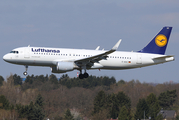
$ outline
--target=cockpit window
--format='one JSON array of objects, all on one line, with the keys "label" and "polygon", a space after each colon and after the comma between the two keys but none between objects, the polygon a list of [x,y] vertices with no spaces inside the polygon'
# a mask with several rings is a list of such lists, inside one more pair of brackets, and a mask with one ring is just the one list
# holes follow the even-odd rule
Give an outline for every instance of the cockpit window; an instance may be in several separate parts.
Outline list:
[{"label": "cockpit window", "polygon": [[9,53],[13,53],[18,54],[20,52],[16,51],[12,51]]}]

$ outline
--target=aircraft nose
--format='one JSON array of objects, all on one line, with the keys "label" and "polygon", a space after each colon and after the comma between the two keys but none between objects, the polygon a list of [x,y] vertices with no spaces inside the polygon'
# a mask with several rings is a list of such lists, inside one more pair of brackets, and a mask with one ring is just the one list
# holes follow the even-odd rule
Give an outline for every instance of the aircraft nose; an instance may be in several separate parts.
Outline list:
[{"label": "aircraft nose", "polygon": [[8,55],[7,54],[3,56],[3,60],[6,61],[8,60]]}]

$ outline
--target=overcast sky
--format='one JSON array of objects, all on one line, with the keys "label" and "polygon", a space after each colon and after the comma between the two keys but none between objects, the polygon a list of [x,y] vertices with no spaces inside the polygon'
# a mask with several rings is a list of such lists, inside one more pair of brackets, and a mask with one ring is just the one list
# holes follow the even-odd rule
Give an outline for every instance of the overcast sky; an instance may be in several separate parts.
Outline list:
[{"label": "overcast sky", "polygon": [[[179,58],[178,54],[179,50],[179,7],[178,9],[179,0],[140,0],[136,1],[132,0],[23,0],[25,1],[19,0],[2,0],[0,3],[0,57],[1,55],[0,66],[1,67],[0,74],[5,78],[11,74],[17,74],[24,78],[23,73],[25,70],[24,66],[7,63],[2,59],[3,55],[9,52],[13,49],[19,47],[31,45],[31,46],[65,48],[71,48],[94,49],[98,46],[102,46],[100,49],[110,50],[120,38],[122,41],[117,51],[137,51],[141,49],[165,26],[172,26],[173,28],[169,43],[166,52],[167,55],[175,55],[175,61],[153,66],[128,70],[118,70],[114,71],[106,70],[88,70],[89,75],[103,76],[105,75],[110,77],[114,76],[118,80],[122,79],[126,81],[137,80],[144,82],[162,83],[172,81],[179,83],[179,64],[178,62]],[[49,67],[38,67],[30,66],[28,70],[28,75],[42,75],[51,74],[51,71]],[[68,72],[70,77],[75,77],[78,71]],[[59,78],[62,74],[54,74]]]}]

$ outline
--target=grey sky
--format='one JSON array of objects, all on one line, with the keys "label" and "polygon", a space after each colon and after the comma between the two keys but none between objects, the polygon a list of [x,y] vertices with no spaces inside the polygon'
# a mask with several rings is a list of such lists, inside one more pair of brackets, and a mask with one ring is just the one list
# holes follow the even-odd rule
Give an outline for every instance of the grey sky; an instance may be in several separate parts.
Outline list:
[{"label": "grey sky", "polygon": [[[176,60],[175,61],[159,65],[129,70],[119,70],[115,71],[103,70],[100,71],[96,70],[90,70],[87,72],[91,75],[101,76],[106,75],[110,77],[113,76],[118,80],[123,79],[127,81],[134,79],[138,79],[142,82],[158,82],[163,83],[171,80],[175,82],[179,82],[178,66],[179,67],[178,61],[179,31],[179,8],[178,10],[179,0],[147,0],[140,0],[136,1],[128,0],[123,1],[115,0],[59,0],[61,1],[53,0],[29,0],[23,1],[19,0],[13,1],[0,1],[0,39],[1,43],[0,52],[1,57],[0,62],[1,70],[0,74],[4,77],[10,75],[10,73],[17,74],[24,77],[22,74],[25,70],[24,66],[15,65],[4,62],[2,58],[4,54],[9,52],[15,48],[29,45],[34,46],[52,47],[71,48],[94,49],[98,46],[101,46],[101,49],[111,49],[119,39],[123,39],[118,49],[120,51],[137,51],[141,49],[161,30],[163,26],[172,26],[173,28],[169,43],[166,52],[169,55],[175,55]],[[36,67],[30,66],[28,70],[29,75],[34,74],[34,75],[51,74],[50,68],[46,67]],[[76,77],[77,70],[67,73],[72,77]],[[61,74],[55,74],[60,78]]]}]

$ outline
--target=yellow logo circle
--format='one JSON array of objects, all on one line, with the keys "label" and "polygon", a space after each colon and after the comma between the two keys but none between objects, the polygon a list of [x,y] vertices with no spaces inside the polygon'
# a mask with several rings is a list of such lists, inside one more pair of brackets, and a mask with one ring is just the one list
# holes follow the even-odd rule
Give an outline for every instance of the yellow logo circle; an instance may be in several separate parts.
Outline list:
[{"label": "yellow logo circle", "polygon": [[167,43],[167,39],[165,35],[159,34],[161,35],[158,35],[155,39],[156,46],[157,45],[160,47],[162,47],[166,45]]}]

